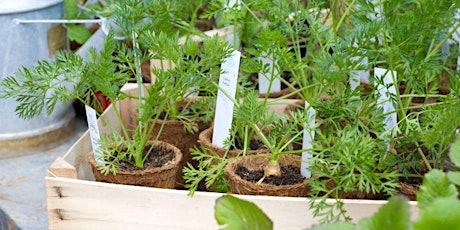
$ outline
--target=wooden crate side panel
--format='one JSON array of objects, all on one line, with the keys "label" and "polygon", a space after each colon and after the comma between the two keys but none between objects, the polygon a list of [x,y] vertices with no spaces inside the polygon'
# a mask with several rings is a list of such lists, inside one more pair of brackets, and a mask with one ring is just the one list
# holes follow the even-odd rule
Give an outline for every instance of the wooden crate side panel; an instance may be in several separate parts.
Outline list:
[{"label": "wooden crate side panel", "polygon": [[[197,192],[194,197],[187,196],[187,191],[162,189],[112,184],[71,179],[46,177],[46,181],[49,223],[50,229],[85,229],[92,228],[93,223],[111,223],[107,225],[102,224],[102,228],[109,225],[111,229],[123,229],[135,227],[139,229],[151,229],[155,227],[161,227],[161,229],[218,229],[214,216],[214,207],[216,199],[224,194],[208,192]],[[252,202],[259,206],[269,217],[274,223],[275,229],[303,229],[318,223],[309,209],[307,198],[252,196],[236,195],[241,198]],[[373,215],[386,201],[360,200],[345,200],[345,208],[355,222]],[[410,202],[411,220],[415,220],[419,214],[415,202]]]},{"label": "wooden crate side panel", "polygon": [[[49,222],[50,229],[58,229],[64,227],[69,219],[69,227],[75,224],[78,219],[82,230],[92,226],[83,226],[84,222],[88,224],[96,221],[121,224],[114,229],[121,229],[132,224],[148,227],[138,229],[150,229],[154,226],[168,226],[174,228],[190,229],[194,228],[209,229],[218,229],[217,223],[214,218],[214,207],[216,199],[224,194],[199,192],[193,197],[187,196],[187,191],[171,190],[119,185],[60,178],[46,178],[48,200]],[[311,219],[311,213],[309,212],[306,198],[275,199],[278,197],[266,197],[240,196],[259,205],[275,223],[278,229],[300,229],[314,223]]]},{"label": "wooden crate side panel", "polygon": [[168,226],[172,228],[177,228],[188,229],[194,226],[203,229],[217,229],[217,225],[213,219],[213,210],[214,200],[207,197],[196,197],[192,198],[185,196],[178,196],[174,193],[153,191],[149,188],[129,186],[120,186],[95,182],[93,183],[82,183],[78,180],[74,181],[63,180],[63,181],[47,179],[48,199],[48,209],[51,214],[59,212],[60,216],[55,215],[51,215],[49,222],[50,229],[67,229],[66,220],[81,221],[78,225],[82,229],[92,228],[83,224],[90,224],[94,222],[107,223],[117,223],[113,229],[131,229],[135,226],[139,229],[152,229],[152,226]]},{"label": "wooden crate side panel", "polygon": [[[103,222],[96,220],[68,220],[64,221],[59,221],[50,226],[49,230],[119,230],[164,230],[207,230],[200,227],[197,228],[193,227],[180,227],[164,226],[156,224],[149,225],[145,225],[137,223],[131,223],[133,222],[127,223],[113,222],[111,223],[107,222]],[[217,228],[213,229],[216,230]]]},{"label": "wooden crate side panel", "polygon": [[77,172],[77,176],[79,179],[90,180],[94,180],[94,176],[92,172],[89,164],[87,163],[86,156],[92,149],[91,143],[91,139],[88,131],[86,131],[74,145],[68,151],[63,158],[65,161],[74,166]]},{"label": "wooden crate side panel", "polygon": [[[68,152],[64,155],[63,159],[70,164],[74,166],[77,172],[78,178],[88,180],[94,180],[94,176],[91,170],[90,166],[87,162],[86,157],[89,152],[92,151],[91,138],[89,132],[90,131],[86,131],[79,139],[74,145],[72,145]],[[113,106],[109,106],[106,110],[103,115],[106,121],[105,123],[99,118],[98,123],[99,131],[101,136],[110,133],[114,130],[119,131],[120,127],[116,121],[116,117],[113,110]],[[106,122],[111,122],[112,126],[106,124]]]}]

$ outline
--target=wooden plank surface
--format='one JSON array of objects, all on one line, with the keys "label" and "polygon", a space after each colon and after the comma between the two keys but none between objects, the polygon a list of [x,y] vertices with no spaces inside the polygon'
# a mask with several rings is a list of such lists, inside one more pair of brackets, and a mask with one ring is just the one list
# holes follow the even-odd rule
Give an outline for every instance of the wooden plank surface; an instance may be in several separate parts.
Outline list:
[{"label": "wooden plank surface", "polygon": [[[160,229],[218,229],[214,217],[214,206],[216,199],[224,194],[205,192],[198,192],[192,197],[188,196],[187,191],[130,186],[71,179],[46,177],[50,229],[97,229],[123,229],[154,229],[154,227],[163,227]],[[256,196],[236,195],[241,198],[255,203],[274,221],[275,229],[303,229],[318,223],[308,208],[308,198]],[[377,211],[380,206],[386,203],[385,201],[355,200],[345,200],[345,207],[355,221],[368,217]],[[412,221],[418,216],[415,202],[410,203]]]},{"label": "wooden plank surface", "polygon": [[75,179],[77,179],[77,172],[75,168],[75,167],[60,157],[58,157],[51,165],[48,169],[48,174],[49,176],[60,177]]}]

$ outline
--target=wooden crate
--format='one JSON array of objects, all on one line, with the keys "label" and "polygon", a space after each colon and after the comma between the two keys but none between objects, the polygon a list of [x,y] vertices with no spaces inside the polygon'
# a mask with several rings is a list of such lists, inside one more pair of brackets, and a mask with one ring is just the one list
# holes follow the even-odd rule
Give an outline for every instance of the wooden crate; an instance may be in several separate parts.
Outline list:
[{"label": "wooden crate", "polygon": [[[152,188],[96,182],[89,165],[86,160],[86,155],[91,149],[91,139],[87,131],[69,150],[62,159],[58,158],[49,168],[49,173],[46,178],[47,204],[49,229],[182,229],[219,229],[214,217],[214,207],[216,199],[224,194],[209,192],[196,192],[193,197],[188,196],[188,191],[182,190]],[[307,198],[299,198],[237,195],[238,197],[253,202],[261,208],[272,220],[276,229],[304,229],[318,223],[310,211]],[[370,216],[378,210],[387,201],[355,200],[345,200],[345,207],[354,222]],[[136,104],[136,101],[126,100],[118,103],[123,120],[127,122],[133,119],[130,107]],[[108,121],[115,122],[115,114],[111,105],[103,115]],[[410,202],[410,208],[412,221],[418,216],[418,210],[415,202]],[[133,84],[128,84],[122,89],[130,94],[136,95],[137,87]],[[111,130],[100,121],[100,133],[106,133]],[[274,109],[281,112],[287,101],[278,104]],[[115,129],[121,129],[117,125]]]}]

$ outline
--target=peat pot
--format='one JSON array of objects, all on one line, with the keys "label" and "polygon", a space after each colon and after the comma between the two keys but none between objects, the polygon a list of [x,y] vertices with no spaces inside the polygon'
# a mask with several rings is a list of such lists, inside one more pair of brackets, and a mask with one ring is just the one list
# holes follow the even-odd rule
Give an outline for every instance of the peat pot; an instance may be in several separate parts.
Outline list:
[{"label": "peat pot", "polygon": [[[0,46],[0,81],[14,74],[21,66],[32,67],[39,60],[50,59],[50,50],[48,44],[48,30],[54,25],[47,23],[18,23],[18,20],[61,19],[64,13],[63,0],[2,0],[0,6],[0,40],[2,43]],[[0,99],[0,158],[12,157],[39,150],[45,147],[49,147],[70,137],[72,133],[75,114],[70,102],[68,105],[58,104],[54,112],[50,115],[43,114],[33,119],[27,120],[21,119],[16,115],[15,110],[18,104],[14,99]]]}]

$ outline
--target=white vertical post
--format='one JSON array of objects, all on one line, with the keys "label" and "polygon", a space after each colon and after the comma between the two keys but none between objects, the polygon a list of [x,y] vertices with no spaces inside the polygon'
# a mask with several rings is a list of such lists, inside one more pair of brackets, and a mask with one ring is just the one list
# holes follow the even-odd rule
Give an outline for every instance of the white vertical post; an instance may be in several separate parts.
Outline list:
[{"label": "white vertical post", "polygon": [[[268,69],[269,71],[267,73],[263,72],[259,72],[258,74],[258,78],[259,94],[263,94],[277,92],[281,91],[281,82],[279,78],[280,74],[279,67],[274,59],[275,59],[274,51],[272,52],[262,52],[262,56],[258,59],[262,61],[262,66],[268,65]],[[269,54],[272,53],[272,55]]]},{"label": "white vertical post", "polygon": [[[369,80],[370,74],[369,70],[355,70],[357,71],[353,71],[350,77],[349,82],[350,85],[352,90],[355,90],[360,83],[362,81],[368,84],[369,84]],[[360,65],[365,66],[367,66],[368,62],[368,57],[352,57],[352,61],[353,60],[357,61],[360,60]]]},{"label": "white vertical post", "polygon": [[221,66],[223,72],[220,76],[219,83],[219,88],[217,96],[216,109],[212,141],[213,144],[219,147],[224,147],[224,142],[230,135],[230,130],[232,122],[233,114],[234,103],[233,103],[235,96],[240,62],[241,52],[234,50],[231,56],[225,59]]},{"label": "white vertical post", "polygon": [[95,160],[98,165],[100,165],[104,163],[102,153],[100,147],[100,134],[98,126],[97,118],[95,110],[89,106],[86,105],[85,108],[88,125],[88,127],[90,135],[92,147],[94,154]]},{"label": "white vertical post", "polygon": [[[237,30],[237,26],[235,26],[233,31],[231,34],[227,34],[225,37],[227,41],[234,49],[239,50],[240,48],[240,41],[239,34]],[[238,0],[229,0],[228,4],[223,6],[226,10],[227,12],[228,10],[228,9],[232,8],[236,5],[237,5],[239,9],[240,5],[240,2],[239,4]],[[216,20],[217,25],[220,19],[220,15],[219,15]]]},{"label": "white vertical post", "polygon": [[[305,101],[305,110],[307,111],[307,115],[308,119],[303,131],[303,143],[302,148],[305,149],[311,149],[312,147],[312,143],[314,139],[315,131],[315,127],[316,111],[310,106],[308,102]],[[301,175],[302,175],[307,178],[311,178],[311,171],[307,169],[310,167],[311,150],[308,150],[302,153],[301,169]]]},{"label": "white vertical post", "polygon": [[378,99],[378,103],[382,103],[380,105],[383,109],[383,114],[387,114],[384,121],[386,130],[389,130],[391,135],[393,130],[397,125],[397,115],[395,112],[395,106],[392,99],[396,94],[396,87],[394,83],[397,77],[397,71],[390,71],[386,69],[380,68],[375,68],[374,73],[376,80],[379,79],[379,81],[383,80],[383,84],[378,84],[377,90],[380,95]]}]

